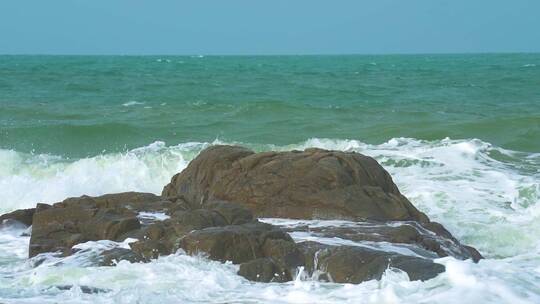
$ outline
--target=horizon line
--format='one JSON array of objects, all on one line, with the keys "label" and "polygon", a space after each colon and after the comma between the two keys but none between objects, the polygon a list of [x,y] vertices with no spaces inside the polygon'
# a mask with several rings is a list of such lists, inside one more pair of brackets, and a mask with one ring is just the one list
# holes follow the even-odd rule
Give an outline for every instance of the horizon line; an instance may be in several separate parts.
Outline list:
[{"label": "horizon line", "polygon": [[131,54],[105,53],[23,53],[0,53],[0,56],[107,56],[130,57],[143,57],[164,56],[201,57],[247,57],[298,56],[384,56],[401,55],[405,56],[426,55],[483,55],[512,54],[540,54],[540,51],[489,51],[485,52],[417,52],[419,53],[411,52],[395,53],[391,52],[387,53],[274,53],[255,54],[251,53],[226,54],[212,53],[208,54],[200,53],[171,53],[139,54],[135,53]]}]

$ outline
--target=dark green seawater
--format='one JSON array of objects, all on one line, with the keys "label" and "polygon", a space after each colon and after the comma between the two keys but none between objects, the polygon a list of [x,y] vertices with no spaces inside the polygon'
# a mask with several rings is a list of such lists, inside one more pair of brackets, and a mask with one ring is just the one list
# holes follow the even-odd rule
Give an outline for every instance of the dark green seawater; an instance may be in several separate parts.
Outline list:
[{"label": "dark green seawater", "polygon": [[[241,144],[258,151],[303,149],[313,147],[362,153],[374,158],[389,172],[402,193],[420,210],[447,228],[459,240],[478,249],[485,258],[477,264],[448,257],[434,261],[446,266],[446,271],[427,281],[410,281],[406,273],[388,269],[381,279],[355,284],[322,283],[300,274],[293,283],[252,283],[237,275],[237,265],[209,261],[202,256],[191,257],[180,252],[148,263],[120,263],[114,267],[88,267],[101,251],[129,244],[106,241],[81,243],[84,249],[67,258],[47,254],[28,260],[29,237],[26,229],[0,225],[0,303],[380,303],[515,303],[540,304],[540,54],[496,54],[484,55],[332,56],[211,57],[39,56],[0,56],[0,214],[22,208],[33,208],[38,202],[53,203],[69,197],[131,191],[161,193],[163,186],[205,148],[216,143]],[[340,245],[373,246],[372,242],[320,237],[316,232],[292,237]],[[336,221],[282,221],[297,225],[336,226]],[[95,288],[101,292],[86,295],[79,286]],[[381,250],[406,250],[383,244]],[[356,224],[340,221],[340,228]],[[66,291],[57,286],[74,286]]]},{"label": "dark green seawater", "polygon": [[508,149],[533,152],[540,151],[540,54],[489,54],[481,55],[317,56],[203,56],[0,56],[0,148],[26,152],[45,153],[78,158],[106,152],[124,151],[160,140],[170,145],[192,141],[206,142],[218,139],[229,142],[284,145],[298,143],[310,138],[356,139],[368,143],[381,143],[396,137],[436,140],[445,138],[462,139],[476,138]]}]

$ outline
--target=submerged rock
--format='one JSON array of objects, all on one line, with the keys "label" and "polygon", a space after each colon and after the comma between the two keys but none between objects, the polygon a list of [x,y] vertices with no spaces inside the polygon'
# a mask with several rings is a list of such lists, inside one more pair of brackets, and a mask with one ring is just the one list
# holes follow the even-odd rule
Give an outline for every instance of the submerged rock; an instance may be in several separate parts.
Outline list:
[{"label": "submerged rock", "polygon": [[123,248],[115,248],[106,250],[101,253],[99,261],[97,264],[100,266],[112,266],[116,265],[119,261],[128,261],[132,263],[143,262],[144,258],[140,255],[129,249]]},{"label": "submerged rock", "polygon": [[[386,222],[364,221],[358,221],[351,225],[331,226],[333,225],[311,227],[309,226],[289,227],[284,229],[288,232],[300,232],[309,233],[314,236],[319,237],[347,240],[355,242],[360,242],[376,244],[393,244],[398,245],[410,250],[419,255],[431,258],[451,256],[461,259],[471,259],[476,262],[482,258],[479,252],[474,248],[460,244],[447,230],[439,230],[439,234],[425,228],[422,224],[412,221],[392,221]],[[444,229],[441,225],[440,229]]]},{"label": "submerged rock", "polygon": [[[160,196],[147,193],[127,192],[93,197],[85,196],[67,199],[54,205],[38,204],[35,209],[20,210],[1,216],[2,222],[13,221],[32,226],[29,250],[29,257],[48,252],[57,252],[66,257],[81,249],[76,245],[90,241],[109,240],[123,243],[123,247],[102,249],[99,254],[97,265],[115,265],[117,261],[144,262],[182,250],[190,255],[203,255],[213,260],[239,264],[239,274],[250,280],[262,282],[282,282],[292,280],[300,267],[304,267],[308,274],[323,280],[344,283],[356,283],[381,277],[385,270],[391,267],[405,271],[412,280],[426,280],[445,270],[443,265],[433,263],[432,258],[446,256],[477,261],[482,257],[474,248],[462,245],[442,225],[430,221],[427,216],[419,211],[401,194],[389,175],[374,159],[360,154],[312,149],[304,151],[255,153],[242,147],[214,146],[205,150],[182,172],[174,176]],[[353,221],[352,225],[315,227],[304,226],[283,228],[259,221],[256,217],[276,217],[302,219],[336,219]],[[364,244],[360,246],[339,246],[308,241],[296,243],[289,233],[302,233],[332,240],[338,239]],[[389,244],[400,250],[388,250]]]},{"label": "submerged rock", "polygon": [[396,268],[406,272],[411,280],[426,280],[434,277],[446,269],[443,265],[435,263],[429,259],[376,250],[354,246],[331,246],[313,242],[302,242],[299,246],[306,256],[306,269],[311,275],[316,274],[318,279],[326,280],[338,283],[359,283],[365,281],[376,279],[380,279],[384,272],[390,267]]},{"label": "submerged rock", "polygon": [[76,288],[80,289],[81,292],[85,294],[97,294],[110,292],[111,290],[82,285],[81,286],[69,285],[56,285],[51,288],[55,288],[62,291],[69,290]]},{"label": "submerged rock", "polygon": [[252,281],[261,282],[286,282],[292,280],[291,274],[287,270],[283,268],[271,258],[258,258],[242,264],[241,263],[238,274]]}]

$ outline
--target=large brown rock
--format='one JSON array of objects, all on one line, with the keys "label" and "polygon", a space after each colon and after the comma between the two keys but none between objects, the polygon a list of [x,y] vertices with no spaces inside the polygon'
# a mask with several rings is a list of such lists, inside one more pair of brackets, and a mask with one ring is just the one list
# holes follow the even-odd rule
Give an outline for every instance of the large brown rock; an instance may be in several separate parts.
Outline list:
[{"label": "large brown rock", "polygon": [[255,153],[245,148],[233,146],[213,146],[200,153],[188,166],[185,170],[173,177],[171,183],[164,188],[162,193],[163,197],[183,197],[191,204],[202,205],[211,200],[222,200],[240,203],[252,210],[259,217],[265,217],[337,219],[412,220],[426,223],[429,219],[414,207],[407,198],[401,194],[389,175],[373,158],[356,153],[310,149],[304,151]]},{"label": "large brown rock", "polygon": [[[215,201],[233,201],[249,208],[258,217],[294,218],[299,219],[334,219],[360,221],[373,221],[383,224],[374,229],[362,227],[352,232],[358,234],[357,239],[366,240],[378,235],[379,241],[385,241],[415,244],[440,256],[452,256],[463,259],[471,258],[476,261],[482,257],[474,248],[461,245],[443,226],[435,222],[431,222],[425,214],[416,209],[408,199],[400,193],[387,171],[372,158],[353,152],[330,151],[319,149],[309,149],[302,151],[256,153],[246,148],[234,146],[212,146],[201,152],[188,166],[185,170],[174,176],[169,184],[164,187],[162,196],[169,199],[180,199],[190,206],[203,206]],[[410,222],[411,226],[400,226],[384,225],[389,222]]]}]

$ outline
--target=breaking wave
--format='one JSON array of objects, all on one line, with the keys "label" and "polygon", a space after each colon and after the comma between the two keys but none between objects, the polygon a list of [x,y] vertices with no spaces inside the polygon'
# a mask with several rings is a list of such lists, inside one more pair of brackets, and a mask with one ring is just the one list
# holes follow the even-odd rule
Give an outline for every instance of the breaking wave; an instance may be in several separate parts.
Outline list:
[{"label": "breaking wave", "polygon": [[[258,151],[304,149],[310,147],[359,152],[374,157],[389,171],[399,188],[418,208],[449,229],[458,239],[479,249],[487,258],[478,264],[446,258],[437,260],[447,266],[446,272],[427,282],[410,282],[406,274],[389,269],[381,281],[369,281],[358,285],[325,283],[308,280],[299,276],[296,281],[283,284],[262,284],[249,282],[236,275],[236,266],[209,261],[202,257],[190,257],[180,253],[159,259],[147,264],[131,264],[122,261],[117,267],[77,267],[77,259],[45,263],[33,269],[25,261],[28,239],[15,237],[13,230],[0,233],[0,271],[13,277],[9,280],[0,275],[0,300],[13,299],[15,293],[22,292],[25,302],[57,302],[75,298],[77,302],[198,302],[344,303],[415,303],[438,302],[450,303],[479,302],[536,303],[540,301],[540,192],[540,154],[506,150],[476,139],[426,141],[409,138],[395,138],[381,144],[373,145],[354,140],[320,139],[315,138],[293,145],[284,146],[237,143]],[[53,203],[70,196],[93,195],[131,190],[158,193],[174,174],[182,170],[203,149],[211,145],[228,143],[217,141],[211,143],[193,142],[170,146],[160,142],[121,153],[112,153],[77,159],[44,154],[36,155],[0,149],[0,213],[33,206],[39,202]],[[78,286],[88,285],[111,290],[105,293],[84,294]],[[51,289],[43,292],[43,286],[70,285],[76,286],[67,290]],[[62,261],[62,266],[51,266]],[[296,235],[301,238],[310,236]]]}]

